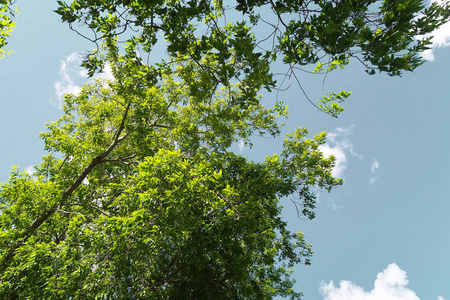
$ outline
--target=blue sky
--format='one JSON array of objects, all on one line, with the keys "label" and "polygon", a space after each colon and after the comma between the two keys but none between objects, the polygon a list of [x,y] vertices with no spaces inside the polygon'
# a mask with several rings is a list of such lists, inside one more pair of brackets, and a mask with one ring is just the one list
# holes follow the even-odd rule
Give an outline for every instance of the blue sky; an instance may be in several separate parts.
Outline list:
[{"label": "blue sky", "polygon": [[[288,198],[282,200],[285,209],[283,213],[292,230],[304,232],[308,241],[313,244],[315,252],[311,266],[296,266],[294,275],[307,300],[414,300],[421,299],[450,300],[450,259],[448,254],[450,247],[450,183],[450,156],[447,152],[450,148],[450,96],[450,51],[446,48],[450,42],[450,26],[446,26],[437,34],[434,51],[424,54],[429,61],[413,73],[409,73],[400,78],[394,78],[384,75],[368,76],[357,63],[328,75],[324,88],[327,92],[345,90],[352,91],[352,95],[345,105],[346,111],[336,120],[319,112],[305,100],[298,87],[294,85],[286,92],[279,95],[290,107],[290,117],[286,122],[285,132],[292,131],[296,126],[307,127],[312,135],[325,130],[330,134],[323,151],[339,158],[335,174],[344,178],[345,183],[330,194],[320,193],[316,219],[307,222],[297,218],[293,204]],[[12,164],[19,165],[24,169],[38,163],[44,153],[43,144],[38,135],[44,128],[44,124],[57,119],[61,114],[58,104],[62,92],[75,92],[85,80],[76,53],[91,49],[92,45],[71,32],[52,11],[56,1],[40,0],[20,0],[19,5],[21,10],[9,46],[14,52],[0,61],[1,74],[0,123],[1,128],[0,165],[0,181],[6,181]],[[242,149],[242,154],[258,160],[279,150],[281,142],[256,138],[254,147]],[[302,84],[310,97],[315,100],[323,95],[322,78],[299,73]],[[264,94],[266,101],[273,102],[274,94]]]}]

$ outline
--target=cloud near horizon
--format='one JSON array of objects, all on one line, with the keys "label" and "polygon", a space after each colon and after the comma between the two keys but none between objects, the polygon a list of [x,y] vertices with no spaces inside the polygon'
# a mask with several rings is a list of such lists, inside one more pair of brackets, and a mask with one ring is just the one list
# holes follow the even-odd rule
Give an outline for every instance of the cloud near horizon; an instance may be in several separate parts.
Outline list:
[{"label": "cloud near horizon", "polygon": [[[386,269],[379,273],[374,283],[374,288],[369,292],[349,281],[341,280],[338,287],[337,288],[331,280],[328,284],[322,281],[320,288],[320,293],[324,296],[324,300],[420,300],[416,293],[407,287],[408,283],[406,272],[400,269],[397,264],[393,263],[388,265]],[[438,300],[445,300],[442,296],[438,296]]]}]

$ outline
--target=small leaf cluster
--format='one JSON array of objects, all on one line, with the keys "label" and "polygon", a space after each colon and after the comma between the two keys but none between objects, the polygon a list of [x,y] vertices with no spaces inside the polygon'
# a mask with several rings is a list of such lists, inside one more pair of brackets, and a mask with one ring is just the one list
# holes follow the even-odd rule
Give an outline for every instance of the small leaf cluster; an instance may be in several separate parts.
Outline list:
[{"label": "small leaf cluster", "polygon": [[12,19],[17,11],[12,9],[11,7],[14,1],[12,0],[0,0],[0,59],[3,58],[5,53],[9,53],[3,48],[9,43],[5,40],[11,35],[12,30],[15,28],[15,23]]},{"label": "small leaf cluster", "polygon": [[343,106],[342,108],[339,104],[341,103],[351,95],[351,93],[346,91],[342,91],[338,93],[333,92],[328,95],[330,96],[325,96],[321,99],[318,101],[319,105],[319,106],[323,111],[336,118],[337,118],[340,113],[344,111]]}]

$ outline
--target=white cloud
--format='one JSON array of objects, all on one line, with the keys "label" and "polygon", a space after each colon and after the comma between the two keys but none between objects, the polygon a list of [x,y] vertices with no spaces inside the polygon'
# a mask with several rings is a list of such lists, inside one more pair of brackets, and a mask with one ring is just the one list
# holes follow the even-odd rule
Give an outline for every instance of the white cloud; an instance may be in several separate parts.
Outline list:
[{"label": "white cloud", "polygon": [[325,300],[420,300],[415,292],[406,287],[408,283],[406,272],[402,270],[394,263],[392,263],[382,272],[378,274],[374,284],[374,288],[369,292],[364,291],[364,289],[352,283],[352,282],[343,280],[339,283],[339,287],[335,287],[333,281],[331,281],[327,284],[322,282],[320,290]]},{"label": "white cloud", "polygon": [[354,150],[352,143],[348,137],[352,135],[352,132],[355,126],[351,125],[350,127],[346,128],[336,128],[334,131],[327,134],[327,143],[319,147],[325,157],[332,155],[335,157],[335,166],[332,171],[333,177],[341,177],[347,167],[347,154],[349,153],[354,156],[361,157]]},{"label": "white cloud", "polygon": [[245,147],[245,143],[243,139],[240,139],[238,143],[239,152],[242,153]]},{"label": "white cloud", "polygon": [[[375,174],[377,170],[380,166],[380,163],[375,159],[374,159],[372,164],[371,167],[371,173],[374,174]],[[378,177],[374,176],[370,179],[370,184],[374,184],[378,179]]]},{"label": "white cloud", "polygon": [[332,171],[333,176],[338,177],[342,175],[344,171],[347,167],[347,158],[345,152],[345,147],[344,149],[338,146],[330,146],[328,143],[321,146],[320,145],[320,149],[326,158],[332,155],[335,157],[335,166]]},{"label": "white cloud", "polygon": [[81,56],[77,53],[73,52],[63,60],[62,59],[59,74],[59,80],[54,83],[54,87],[56,92],[58,102],[56,103],[59,108],[61,108],[64,94],[70,93],[76,95],[81,91],[81,87],[74,82],[74,77],[82,77],[86,78],[82,68],[80,66],[81,60]]},{"label": "white cloud", "polygon": [[438,296],[438,299],[436,300],[447,300],[442,297],[442,296]]},{"label": "white cloud", "polygon": [[[111,66],[110,64],[106,64],[103,69],[103,72],[101,73],[95,74],[93,77],[93,79],[99,79],[108,81],[114,79],[114,77]],[[84,73],[85,72],[87,78],[87,71],[83,69]]]},{"label": "white cloud", "polygon": [[30,165],[26,167],[25,170],[29,175],[33,175],[35,172],[34,166],[32,165]]},{"label": "white cloud", "polygon": [[378,169],[380,165],[378,161],[375,159],[374,159],[372,164],[371,167],[371,172],[374,173],[375,173],[377,169]]},{"label": "white cloud", "polygon": [[[430,61],[434,61],[435,59],[434,54],[434,50],[438,48],[450,46],[450,22],[444,24],[439,28],[435,30],[431,33],[431,36],[433,36],[432,41],[431,49],[424,51],[421,56],[425,59]],[[441,5],[446,3],[449,1],[447,0],[432,0],[431,3],[437,2],[437,3]],[[424,37],[419,35],[418,39],[422,39]],[[425,37],[426,37],[430,35],[426,35]]]},{"label": "white cloud", "polygon": [[100,73],[103,74],[104,74],[104,75],[103,79],[108,80],[114,80],[114,77],[111,66],[110,64],[107,64],[104,69],[104,73]]},{"label": "white cloud", "polygon": [[88,80],[88,75],[86,70],[80,66],[82,62],[82,57],[79,53],[73,52],[67,56],[63,61],[62,59],[59,74],[59,78],[54,84],[54,86],[57,98],[57,102],[53,104],[56,104],[60,109],[62,106],[64,95],[70,93],[76,95],[81,91],[81,87],[85,82],[92,83],[92,79],[110,80],[114,79],[110,65],[105,65],[103,73],[97,74],[91,79]]}]

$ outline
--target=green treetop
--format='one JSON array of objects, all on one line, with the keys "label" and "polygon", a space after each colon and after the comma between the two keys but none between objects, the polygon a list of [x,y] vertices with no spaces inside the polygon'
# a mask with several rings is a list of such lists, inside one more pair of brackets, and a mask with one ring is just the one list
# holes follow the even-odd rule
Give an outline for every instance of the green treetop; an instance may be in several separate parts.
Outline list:
[{"label": "green treetop", "polygon": [[[230,145],[240,139],[248,141],[253,132],[275,136],[279,133],[275,110],[262,106],[257,95],[244,110],[236,102],[248,102],[239,84],[224,88],[204,100],[192,98],[189,84],[174,71],[162,75],[161,84],[135,86],[134,80],[125,80],[136,70],[113,65],[116,79],[107,85],[100,83],[85,86],[79,95],[66,95],[64,114],[58,121],[47,125],[48,131],[42,134],[48,154],[32,174],[14,170],[8,183],[0,190],[1,210],[0,223],[3,229],[0,241],[2,251],[0,299],[70,299],[74,297],[86,299],[269,299],[276,295],[299,297],[299,293],[294,292],[289,268],[300,262],[308,263],[312,251],[301,234],[289,232],[280,216],[279,198],[296,194],[301,202],[302,213],[310,219],[314,216],[315,188],[328,190],[342,182],[331,177],[332,160],[323,157],[317,147],[325,142],[325,134],[306,140],[306,130],[300,129],[286,137],[282,153],[266,157],[265,162],[255,163],[229,151]],[[203,70],[195,64],[191,70],[195,76]]]}]

